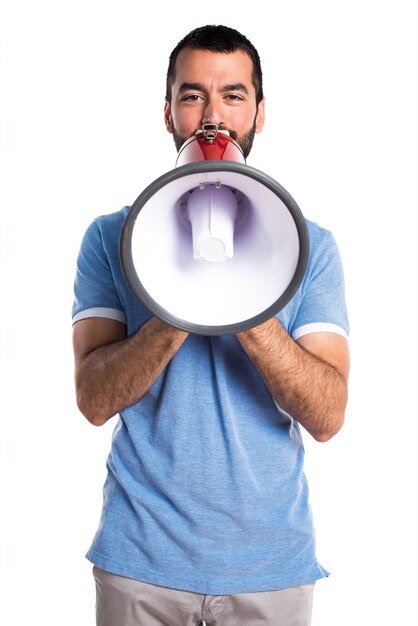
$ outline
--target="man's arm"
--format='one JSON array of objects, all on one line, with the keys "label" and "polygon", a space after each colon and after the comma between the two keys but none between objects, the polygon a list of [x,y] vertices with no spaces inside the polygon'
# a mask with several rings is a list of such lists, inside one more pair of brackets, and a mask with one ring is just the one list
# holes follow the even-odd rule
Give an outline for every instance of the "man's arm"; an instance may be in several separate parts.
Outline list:
[{"label": "man's arm", "polygon": [[275,400],[293,417],[318,441],[326,441],[336,434],[343,424],[347,398],[349,366],[349,353],[347,340],[339,335],[331,333],[314,333],[303,336],[295,343],[277,320],[273,318],[262,325],[238,334],[237,337],[263,379]]},{"label": "man's arm", "polygon": [[73,342],[75,361],[75,378],[77,403],[80,410],[93,425],[101,425],[121,410],[137,402],[152,385],[181,346],[187,337],[187,333],[176,329],[153,317],[131,337],[126,338],[126,326],[121,322],[106,318],[88,318],[75,322],[73,330]]}]

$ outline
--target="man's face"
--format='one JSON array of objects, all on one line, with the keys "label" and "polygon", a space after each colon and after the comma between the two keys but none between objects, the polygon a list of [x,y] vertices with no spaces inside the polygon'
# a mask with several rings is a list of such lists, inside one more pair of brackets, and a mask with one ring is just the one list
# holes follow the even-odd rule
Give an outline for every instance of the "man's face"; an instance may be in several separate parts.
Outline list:
[{"label": "man's face", "polygon": [[253,66],[250,57],[240,50],[232,53],[215,53],[205,50],[186,48],[180,52],[176,62],[176,76],[172,88],[171,107],[166,101],[164,114],[167,130],[172,133],[177,149],[205,123],[217,124],[220,129],[226,129],[242,148],[245,158],[249,154],[255,133],[261,132],[264,122],[264,99],[256,107],[256,94],[252,79]]}]

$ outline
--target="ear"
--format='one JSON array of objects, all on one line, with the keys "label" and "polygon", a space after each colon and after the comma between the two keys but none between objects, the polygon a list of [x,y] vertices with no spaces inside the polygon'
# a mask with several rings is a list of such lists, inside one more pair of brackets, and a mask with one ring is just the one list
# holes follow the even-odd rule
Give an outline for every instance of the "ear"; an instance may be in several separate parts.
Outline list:
[{"label": "ear", "polygon": [[164,117],[166,128],[169,133],[173,133],[173,127],[172,122],[171,111],[170,106],[167,100],[165,101],[164,110]]},{"label": "ear", "polygon": [[260,133],[263,128],[265,119],[265,98],[263,97],[258,106],[257,111],[255,122],[255,127],[256,133]]}]

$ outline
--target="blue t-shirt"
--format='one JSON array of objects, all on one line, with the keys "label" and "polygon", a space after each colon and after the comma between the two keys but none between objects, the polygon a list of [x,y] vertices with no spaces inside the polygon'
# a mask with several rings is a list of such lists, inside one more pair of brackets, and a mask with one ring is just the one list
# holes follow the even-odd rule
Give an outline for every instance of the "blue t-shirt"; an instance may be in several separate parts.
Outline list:
[{"label": "blue t-shirt", "polygon": [[[108,461],[101,520],[87,557],[95,565],[110,572],[153,584],[213,595],[281,589],[307,583],[329,575],[316,559],[313,523],[308,498],[308,488],[303,469],[304,451],[299,424],[276,404],[236,337],[232,335],[210,337],[190,335],[152,387],[139,402],[120,413],[113,435]],[[119,259],[119,236],[128,207],[119,212],[97,218],[87,230],[80,251],[75,282],[74,321],[87,317],[102,316],[125,321],[130,336],[152,316],[133,296],[124,278]],[[310,256],[305,277],[296,294],[277,317],[294,340],[308,332],[327,331],[346,335],[348,331],[343,275],[338,251],[331,233],[308,221]]]}]

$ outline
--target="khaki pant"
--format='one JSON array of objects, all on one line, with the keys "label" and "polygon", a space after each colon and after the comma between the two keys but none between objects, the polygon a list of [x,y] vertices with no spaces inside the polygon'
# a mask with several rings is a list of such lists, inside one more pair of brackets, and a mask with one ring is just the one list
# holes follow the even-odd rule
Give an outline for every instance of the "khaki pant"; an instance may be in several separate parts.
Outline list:
[{"label": "khaki pant", "polygon": [[205,595],[152,585],[112,574],[94,567],[93,571],[96,583],[96,604],[97,626],[289,626],[310,626],[311,619],[314,583],[282,590],[217,596]]}]

